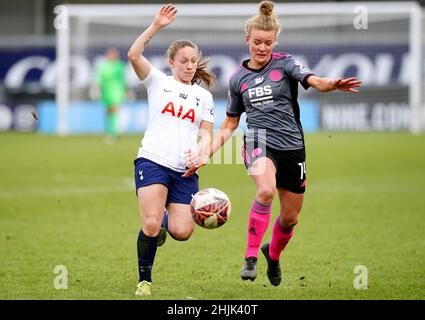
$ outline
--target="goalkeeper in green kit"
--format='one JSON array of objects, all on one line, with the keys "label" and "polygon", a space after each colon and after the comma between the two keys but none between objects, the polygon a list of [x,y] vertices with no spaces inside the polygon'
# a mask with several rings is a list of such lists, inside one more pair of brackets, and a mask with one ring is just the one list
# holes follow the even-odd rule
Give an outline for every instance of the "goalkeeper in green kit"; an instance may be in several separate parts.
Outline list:
[{"label": "goalkeeper in green kit", "polygon": [[100,90],[100,97],[103,104],[106,108],[106,124],[107,142],[113,142],[117,139],[118,131],[118,118],[120,105],[124,102],[126,94],[125,69],[125,63],[120,59],[120,55],[118,50],[114,48],[109,48],[106,53],[106,59],[99,64],[96,73],[95,82]]}]

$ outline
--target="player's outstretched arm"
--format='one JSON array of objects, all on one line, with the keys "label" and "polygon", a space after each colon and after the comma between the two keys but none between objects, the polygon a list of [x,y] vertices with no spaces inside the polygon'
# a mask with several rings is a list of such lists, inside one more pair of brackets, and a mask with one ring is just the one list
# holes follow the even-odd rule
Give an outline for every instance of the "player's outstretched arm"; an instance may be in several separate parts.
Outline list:
[{"label": "player's outstretched arm", "polygon": [[186,177],[190,176],[195,173],[198,168],[208,163],[209,159],[210,151],[212,147],[213,129],[214,124],[210,122],[206,121],[201,121],[200,129],[199,134],[199,140],[196,149],[193,150],[191,149],[185,151],[185,159],[188,170],[181,176]]},{"label": "player's outstretched arm", "polygon": [[340,91],[357,93],[360,91],[356,89],[361,86],[362,82],[357,79],[356,77],[352,77],[344,79],[339,78],[337,79],[322,78],[312,75],[307,80],[308,84],[316,89],[321,92],[327,92],[335,90],[339,90]]},{"label": "player's outstretched arm", "polygon": [[196,172],[196,170],[208,163],[210,157],[212,157],[232,135],[239,125],[240,117],[241,116],[233,117],[226,116],[218,132],[214,137],[210,146],[208,155],[203,149],[203,152],[194,152],[189,149],[186,153],[186,161],[188,169],[184,174],[183,177],[189,176]]},{"label": "player's outstretched arm", "polygon": [[150,64],[148,60],[142,56],[145,47],[155,34],[168,25],[174,20],[176,16],[177,10],[174,5],[169,4],[162,7],[155,17],[153,22],[151,24],[135,41],[131,47],[128,52],[128,58],[131,63],[134,70],[140,80],[144,80],[150,72]]},{"label": "player's outstretched arm", "polygon": [[210,157],[212,157],[224,144],[232,135],[233,133],[237,128],[239,124],[240,120],[240,116],[232,117],[226,116],[222,123],[218,132],[214,137],[213,139],[212,146],[210,153]]}]

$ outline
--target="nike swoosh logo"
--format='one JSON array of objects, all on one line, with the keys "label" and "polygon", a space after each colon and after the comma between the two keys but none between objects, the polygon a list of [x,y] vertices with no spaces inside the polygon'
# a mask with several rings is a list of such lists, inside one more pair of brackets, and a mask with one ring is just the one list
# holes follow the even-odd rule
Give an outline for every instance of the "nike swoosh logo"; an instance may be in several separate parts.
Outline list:
[{"label": "nike swoosh logo", "polygon": [[164,88],[164,91],[167,92],[172,92],[172,90],[168,90]]}]

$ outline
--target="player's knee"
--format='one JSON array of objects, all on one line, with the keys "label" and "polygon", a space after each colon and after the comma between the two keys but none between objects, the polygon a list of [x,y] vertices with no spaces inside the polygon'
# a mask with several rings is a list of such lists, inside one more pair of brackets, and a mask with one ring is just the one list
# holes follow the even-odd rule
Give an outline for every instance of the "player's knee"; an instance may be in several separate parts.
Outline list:
[{"label": "player's knee", "polygon": [[175,230],[170,230],[170,233],[174,239],[180,241],[184,241],[188,240],[191,236],[193,232],[194,228],[193,227],[191,228],[183,228]]},{"label": "player's knee", "polygon": [[160,228],[160,223],[159,225],[156,219],[145,219],[144,223],[143,224],[143,232],[146,236],[153,237],[157,236],[159,232]]},{"label": "player's knee", "polygon": [[185,241],[189,239],[191,237],[192,233],[193,232],[181,232],[177,233],[174,233],[173,236],[174,239],[180,241]]},{"label": "player's knee", "polygon": [[258,188],[257,193],[257,198],[260,202],[264,203],[268,203],[272,201],[273,201],[275,190],[275,188],[270,186],[262,186]]}]

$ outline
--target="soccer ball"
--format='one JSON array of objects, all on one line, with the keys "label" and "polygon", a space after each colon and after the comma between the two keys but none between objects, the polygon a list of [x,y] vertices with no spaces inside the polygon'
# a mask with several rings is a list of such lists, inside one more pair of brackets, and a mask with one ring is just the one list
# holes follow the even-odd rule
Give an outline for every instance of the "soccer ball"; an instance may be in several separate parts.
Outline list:
[{"label": "soccer ball", "polygon": [[195,223],[202,227],[209,229],[214,229],[223,225],[227,220],[230,215],[231,209],[231,204],[229,199],[225,193],[215,188],[209,188],[198,191],[193,197],[190,204],[191,213]]}]

